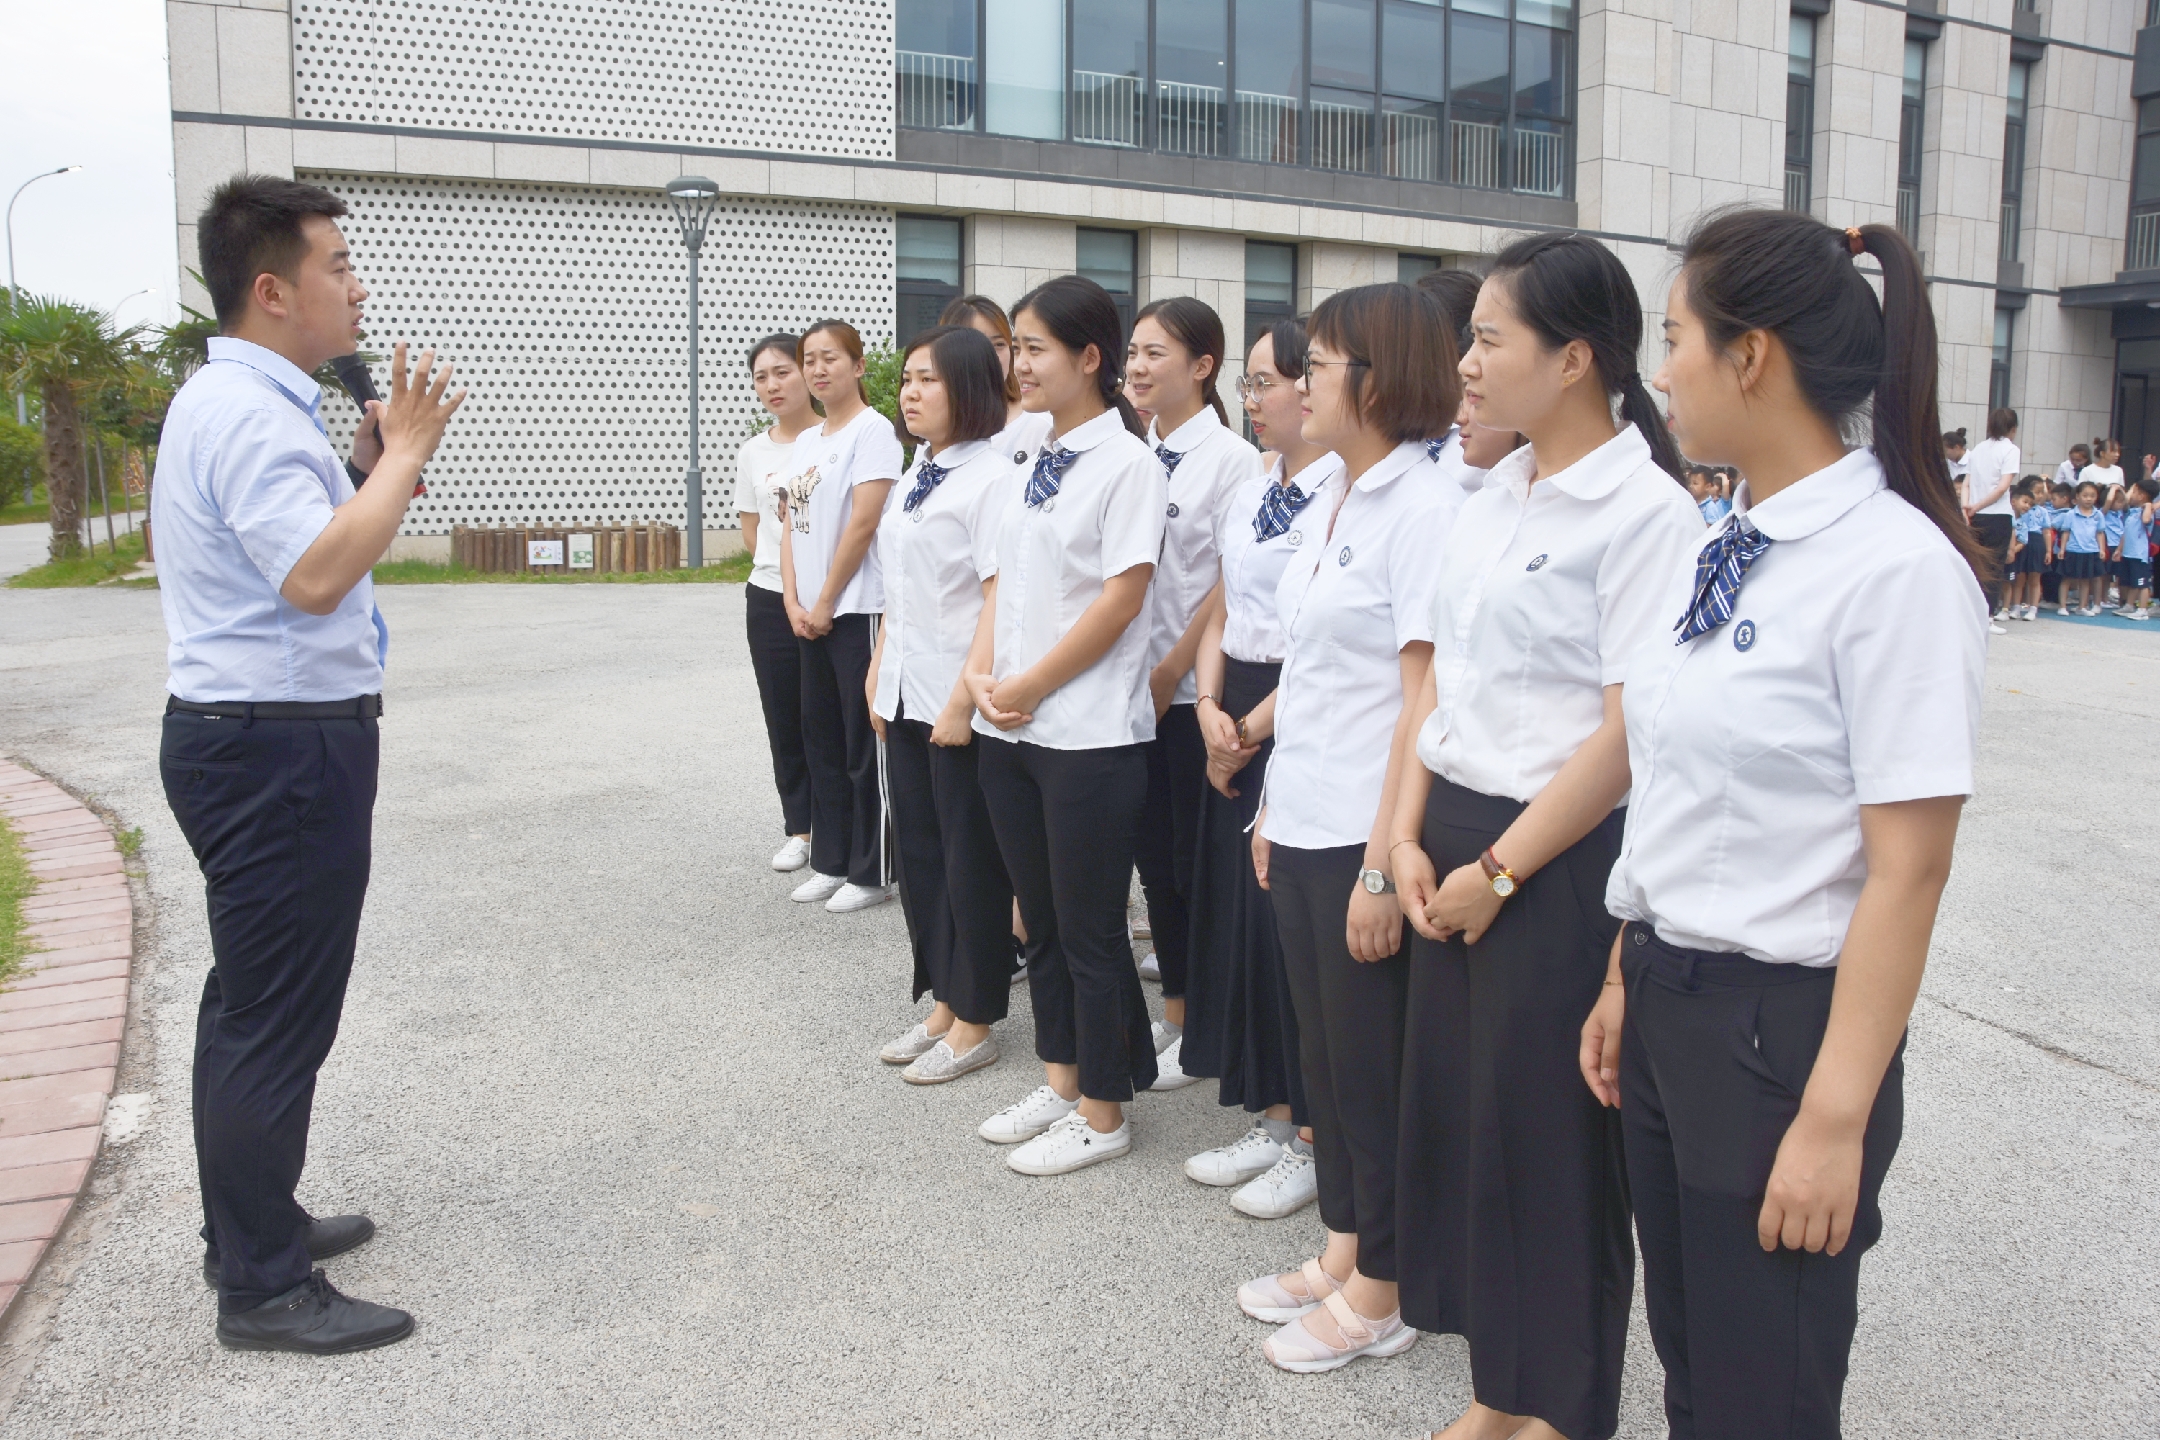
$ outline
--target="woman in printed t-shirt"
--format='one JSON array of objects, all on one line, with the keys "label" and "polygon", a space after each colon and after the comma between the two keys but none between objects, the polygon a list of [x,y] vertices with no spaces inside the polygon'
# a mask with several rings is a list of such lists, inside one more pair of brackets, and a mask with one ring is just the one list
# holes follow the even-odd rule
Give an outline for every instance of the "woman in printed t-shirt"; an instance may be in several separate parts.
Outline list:
[{"label": "woman in printed t-shirt", "polygon": [[866,403],[861,337],[847,323],[829,319],[806,332],[798,352],[812,395],[826,407],[824,424],[804,432],[791,451],[785,487],[789,521],[783,542],[782,577],[788,616],[802,647],[803,722],[814,804],[810,876],[790,897],[841,913],[880,903],[891,896],[877,750],[865,686],[884,596],[873,542],[886,498],[902,470],[903,453],[892,423]]}]

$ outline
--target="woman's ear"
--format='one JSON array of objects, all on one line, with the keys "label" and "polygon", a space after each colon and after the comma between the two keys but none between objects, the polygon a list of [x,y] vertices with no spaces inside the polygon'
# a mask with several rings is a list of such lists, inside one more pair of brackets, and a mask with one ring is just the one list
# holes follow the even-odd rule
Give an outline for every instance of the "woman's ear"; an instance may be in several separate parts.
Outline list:
[{"label": "woman's ear", "polygon": [[1099,347],[1091,343],[1084,348],[1079,358],[1079,369],[1084,375],[1095,375],[1102,367],[1102,356]]},{"label": "woman's ear", "polygon": [[1732,362],[1737,385],[1744,396],[1760,388],[1772,362],[1772,350],[1778,343],[1770,333],[1762,329],[1753,329],[1743,333],[1726,350]]},{"label": "woman's ear", "polygon": [[1594,368],[1594,355],[1588,343],[1580,339],[1571,339],[1560,351],[1560,377],[1563,388],[1571,386],[1584,378]]}]

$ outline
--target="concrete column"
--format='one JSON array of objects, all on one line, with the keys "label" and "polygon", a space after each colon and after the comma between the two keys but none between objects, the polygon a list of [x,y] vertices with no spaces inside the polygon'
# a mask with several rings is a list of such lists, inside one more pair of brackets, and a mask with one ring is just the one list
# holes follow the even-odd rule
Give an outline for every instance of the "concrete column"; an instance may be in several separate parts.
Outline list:
[{"label": "concrete column", "polygon": [[1671,109],[1670,218],[1677,239],[1705,211],[1734,203],[1782,204],[1786,58],[1789,39],[1787,0],[1673,0],[1673,31],[1676,71]]},{"label": "concrete column", "polygon": [[1077,262],[1076,224],[1070,221],[992,214],[970,215],[964,222],[963,289],[990,297],[1009,308],[1029,290],[1054,276],[1073,273]]},{"label": "concrete column", "polygon": [[1674,0],[1587,0],[1580,13],[1578,43],[1579,72],[1576,188],[1579,226],[1584,229],[1664,239],[1670,232],[1675,62]]},{"label": "concrete column", "polygon": [[1859,0],[1835,0],[1832,11],[1818,21],[1818,56],[1812,209],[1825,222],[1842,228],[1871,223],[1895,224],[1898,139],[1902,97],[1904,14]]}]

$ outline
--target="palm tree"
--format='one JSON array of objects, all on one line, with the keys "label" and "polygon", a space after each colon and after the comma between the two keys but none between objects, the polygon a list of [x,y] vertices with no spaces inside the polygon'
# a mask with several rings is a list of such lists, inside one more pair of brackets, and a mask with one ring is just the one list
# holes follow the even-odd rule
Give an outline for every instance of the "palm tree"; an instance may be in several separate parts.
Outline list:
[{"label": "palm tree", "polygon": [[18,295],[9,310],[0,316],[0,379],[11,389],[37,388],[43,404],[45,457],[51,524],[50,559],[72,558],[81,553],[81,519],[87,488],[81,401],[125,368],[139,326],[115,333],[108,314],[56,298]]}]

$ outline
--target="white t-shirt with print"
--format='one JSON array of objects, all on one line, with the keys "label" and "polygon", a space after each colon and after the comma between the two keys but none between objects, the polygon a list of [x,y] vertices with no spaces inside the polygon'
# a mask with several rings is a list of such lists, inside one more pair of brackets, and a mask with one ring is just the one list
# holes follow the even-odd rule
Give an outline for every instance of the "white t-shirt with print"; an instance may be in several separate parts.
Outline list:
[{"label": "white t-shirt with print", "polygon": [[[797,601],[808,610],[816,607],[840,538],[852,515],[854,487],[867,481],[897,481],[904,468],[902,447],[889,419],[867,407],[835,433],[825,434],[822,427],[803,432],[792,447],[787,478]],[[878,549],[874,543],[835,601],[834,615],[882,612],[884,600]]]}]

